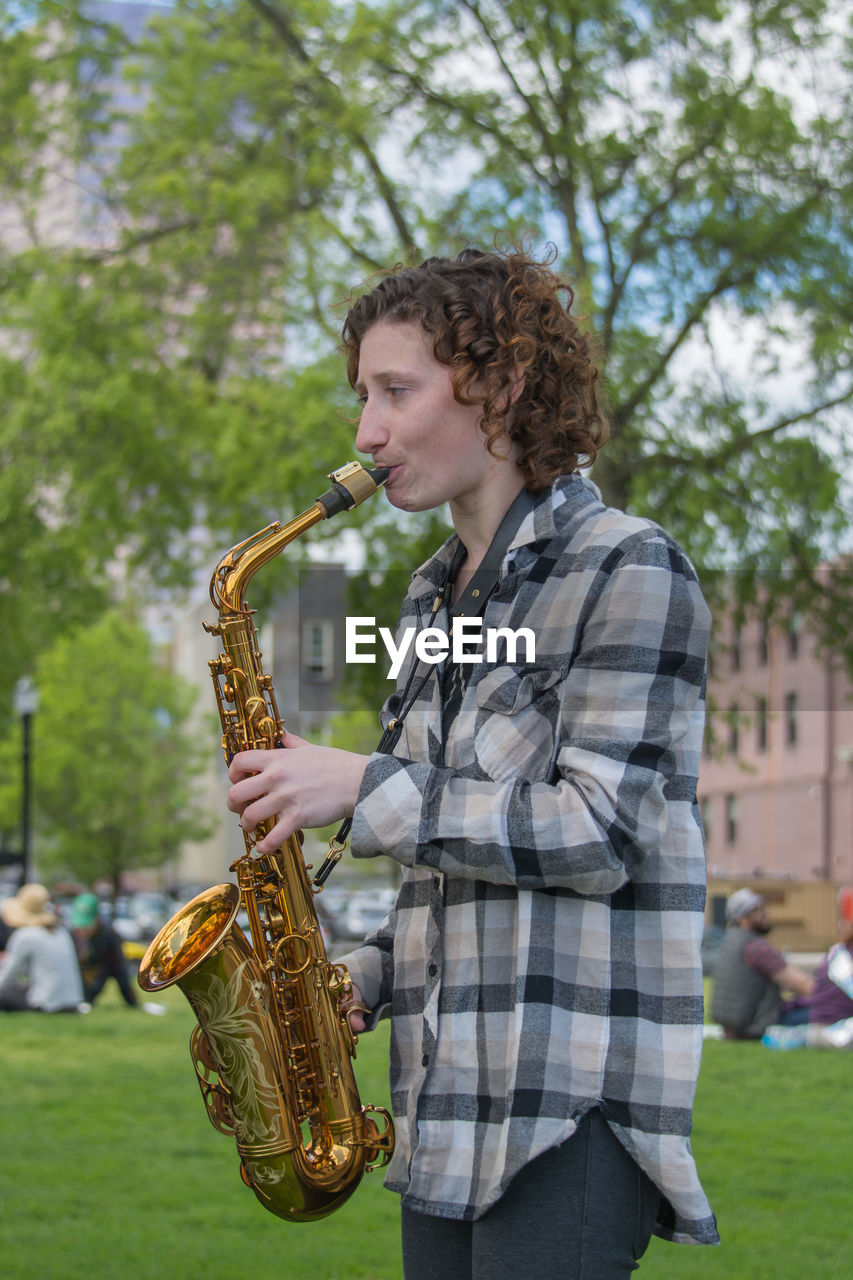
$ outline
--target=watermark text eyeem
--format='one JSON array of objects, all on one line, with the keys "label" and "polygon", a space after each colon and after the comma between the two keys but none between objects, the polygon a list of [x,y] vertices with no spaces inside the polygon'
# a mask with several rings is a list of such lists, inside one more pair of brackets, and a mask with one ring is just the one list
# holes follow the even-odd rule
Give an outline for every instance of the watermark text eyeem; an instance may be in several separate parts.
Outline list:
[{"label": "watermark text eyeem", "polygon": [[[414,627],[404,628],[398,645],[390,628],[378,627],[378,634],[391,660],[387,678],[395,680],[413,643],[416,659],[429,664],[437,664],[449,656],[452,661],[459,663],[497,663],[500,641],[505,643],[504,661],[515,664],[520,643],[524,644],[524,661],[529,664],[535,662],[535,635],[531,628],[522,627],[517,630],[498,627],[483,628],[481,618],[463,616],[455,620],[450,637],[442,628],[429,627],[418,630]],[[350,663],[376,663],[375,647],[377,640],[374,617],[346,617],[345,634],[345,662]]]}]

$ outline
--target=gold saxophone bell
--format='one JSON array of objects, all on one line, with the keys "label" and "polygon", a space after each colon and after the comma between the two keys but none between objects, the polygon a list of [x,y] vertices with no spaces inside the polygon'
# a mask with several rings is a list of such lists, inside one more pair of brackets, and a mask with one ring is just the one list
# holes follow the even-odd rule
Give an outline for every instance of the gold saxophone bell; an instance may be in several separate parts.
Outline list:
[{"label": "gold saxophone bell", "polygon": [[[191,1038],[191,1055],[209,1119],[217,1130],[235,1137],[244,1180],[267,1210],[290,1221],[309,1221],[331,1214],[352,1194],[365,1171],[387,1164],[394,1149],[393,1123],[386,1109],[361,1105],[352,1066],[356,1042],[348,1021],[353,988],[345,967],[329,962],[314,906],[315,885],[309,880],[298,837],[290,837],[273,855],[253,856],[254,844],[272,827],[272,820],[246,836],[246,853],[232,865],[238,884],[221,884],[193,898],[166,924],[148,948],[140,966],[138,984],[149,993],[177,984],[199,1020]],[[219,709],[226,759],[241,750],[275,746],[284,730],[269,677],[263,673],[252,614],[245,603],[245,588],[257,569],[317,521],[358,504],[373,493],[388,475],[353,462],[331,474],[332,488],[307,511],[285,525],[273,524],[224,555],[211,581],[211,597],[220,612],[217,626],[205,628],[222,637],[224,653],[210,664]],[[236,920],[242,904],[250,921],[251,945]]]}]

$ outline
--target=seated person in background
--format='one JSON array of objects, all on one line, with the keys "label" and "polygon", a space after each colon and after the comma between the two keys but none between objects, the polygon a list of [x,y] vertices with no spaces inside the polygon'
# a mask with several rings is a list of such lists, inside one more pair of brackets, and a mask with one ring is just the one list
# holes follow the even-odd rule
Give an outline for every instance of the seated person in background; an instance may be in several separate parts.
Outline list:
[{"label": "seated person in background", "polygon": [[0,963],[0,1009],[7,1011],[77,1012],[83,1000],[83,992],[75,948],[68,931],[60,925],[56,913],[50,904],[48,890],[39,884],[24,884],[16,896],[3,904],[3,918],[14,929]]},{"label": "seated person in background", "polygon": [[5,916],[6,906],[8,901],[14,901],[14,899],[7,899],[0,908],[0,957],[5,951],[9,940],[14,930],[12,926],[7,923]]},{"label": "seated person in background", "polygon": [[[10,921],[16,916],[17,902],[14,896],[4,900],[0,906],[0,960],[2,960],[15,927]],[[25,1005],[26,983],[24,979],[19,976],[16,985],[17,996],[12,989],[7,990],[0,998],[0,1002],[4,1001],[8,1004],[13,1005],[18,1004]]]},{"label": "seated person in background", "polygon": [[120,937],[114,929],[100,918],[98,898],[93,894],[84,892],[74,900],[70,922],[84,987],[85,1000],[92,1005],[110,978],[114,978],[127,1005],[134,1007],[138,1005],[136,994],[130,982]]},{"label": "seated person in background", "polygon": [[[808,1000],[812,995],[813,979],[791,963],[765,939],[772,927],[768,918],[764,898],[744,887],[734,892],[726,903],[727,930],[715,962],[711,1011],[713,1019],[721,1024],[728,1038],[759,1039],[770,1024],[797,1025],[808,1021]],[[782,992],[791,992],[801,999],[786,1003]]]},{"label": "seated person in background", "polygon": [[14,931],[14,927],[7,917],[11,905],[12,916],[14,919],[16,898],[11,897],[5,899],[0,905],[0,956],[5,951],[11,936]]},{"label": "seated person in background", "polygon": [[[831,947],[815,973],[814,988],[809,1007],[809,1023],[814,1028],[825,1027],[853,1017],[853,894],[848,890],[841,890],[841,914],[838,927],[839,942]],[[845,958],[845,951],[850,963]]]}]

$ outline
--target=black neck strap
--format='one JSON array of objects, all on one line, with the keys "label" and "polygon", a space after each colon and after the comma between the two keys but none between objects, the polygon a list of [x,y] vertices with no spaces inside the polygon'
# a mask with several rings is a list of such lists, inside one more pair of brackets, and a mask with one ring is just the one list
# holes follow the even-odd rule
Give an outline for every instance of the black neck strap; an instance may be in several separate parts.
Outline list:
[{"label": "black neck strap", "polygon": [[[500,569],[510,544],[526,515],[533,509],[533,496],[523,487],[507,511],[486,552],[465,589],[457,600],[449,609],[451,619],[461,616],[474,616],[481,613],[498,580]],[[454,581],[464,560],[465,550],[461,543],[456,554],[463,553],[450,581]]]}]

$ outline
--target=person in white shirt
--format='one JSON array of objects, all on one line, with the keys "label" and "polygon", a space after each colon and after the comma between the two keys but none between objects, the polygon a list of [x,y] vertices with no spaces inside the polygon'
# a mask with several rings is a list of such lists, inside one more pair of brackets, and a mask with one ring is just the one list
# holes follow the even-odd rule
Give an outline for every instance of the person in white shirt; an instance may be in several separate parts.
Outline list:
[{"label": "person in white shirt", "polygon": [[25,884],[14,897],[3,902],[2,913],[4,923],[13,929],[0,962],[0,1011],[78,1012],[83,1002],[83,989],[75,946],[70,934],[60,923],[57,915],[50,903],[48,890],[40,884]]}]

